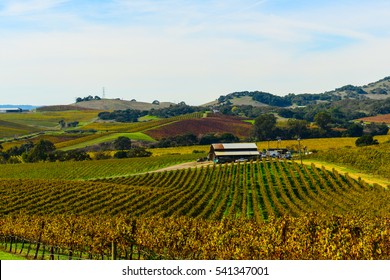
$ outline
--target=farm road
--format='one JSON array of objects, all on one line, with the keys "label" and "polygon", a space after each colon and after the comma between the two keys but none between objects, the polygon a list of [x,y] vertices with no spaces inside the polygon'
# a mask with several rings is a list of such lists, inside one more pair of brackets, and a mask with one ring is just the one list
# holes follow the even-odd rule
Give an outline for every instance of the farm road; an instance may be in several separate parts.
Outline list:
[{"label": "farm road", "polygon": [[189,162],[176,165],[152,171],[150,172],[160,172],[176,170],[183,169],[192,168],[209,165],[215,164],[212,162],[198,162],[192,161],[194,162]]}]

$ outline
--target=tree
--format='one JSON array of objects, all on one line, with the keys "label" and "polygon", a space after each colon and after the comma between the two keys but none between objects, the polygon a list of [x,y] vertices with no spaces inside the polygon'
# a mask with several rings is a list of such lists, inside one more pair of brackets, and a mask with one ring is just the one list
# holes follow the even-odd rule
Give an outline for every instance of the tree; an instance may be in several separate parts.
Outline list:
[{"label": "tree", "polygon": [[239,138],[234,135],[231,133],[224,133],[219,136],[219,138],[220,142],[225,143],[232,143],[239,142]]},{"label": "tree", "polygon": [[271,139],[275,137],[276,123],[276,117],[272,114],[263,114],[256,118],[254,124],[254,135],[257,140],[264,140]]},{"label": "tree", "polygon": [[287,122],[288,132],[288,137],[292,138],[301,137],[306,137],[308,132],[308,127],[307,129],[308,123],[306,120],[289,119]]},{"label": "tree", "polygon": [[131,147],[131,142],[130,138],[123,136],[119,136],[114,142],[114,146],[116,150],[129,150]]},{"label": "tree", "polygon": [[66,122],[64,120],[60,120],[59,123],[61,129],[65,128],[66,126]]},{"label": "tree", "polygon": [[118,151],[114,154],[114,158],[122,159],[123,158],[128,158],[128,154],[127,151],[126,151],[120,150],[122,151]]},{"label": "tree", "polygon": [[366,126],[365,132],[373,136],[378,135],[387,135],[387,134],[389,130],[389,126],[384,123],[371,123]]},{"label": "tree", "polygon": [[373,136],[371,135],[364,135],[360,137],[355,141],[356,146],[364,146],[375,145],[379,144],[377,140],[373,139]]},{"label": "tree", "polygon": [[332,123],[332,119],[331,115],[327,112],[326,111],[322,111],[322,112],[317,113],[314,118],[314,120],[321,129],[327,130],[329,129],[329,125]]},{"label": "tree", "polygon": [[219,142],[219,138],[214,135],[216,134],[208,134],[204,135],[200,138],[199,143],[201,145],[207,145]]},{"label": "tree", "polygon": [[131,158],[136,157],[149,157],[153,154],[149,151],[146,151],[146,149],[142,147],[138,147],[138,146],[131,149],[130,150],[127,154],[127,157]]},{"label": "tree", "polygon": [[346,136],[351,137],[359,137],[363,135],[363,126],[359,124],[355,123],[352,123],[349,127],[348,125],[347,131],[345,133]]},{"label": "tree", "polygon": [[25,161],[30,162],[44,161],[48,158],[48,154],[54,151],[55,151],[55,147],[53,143],[47,140],[41,139],[34,147],[29,154],[25,154],[24,159]]}]

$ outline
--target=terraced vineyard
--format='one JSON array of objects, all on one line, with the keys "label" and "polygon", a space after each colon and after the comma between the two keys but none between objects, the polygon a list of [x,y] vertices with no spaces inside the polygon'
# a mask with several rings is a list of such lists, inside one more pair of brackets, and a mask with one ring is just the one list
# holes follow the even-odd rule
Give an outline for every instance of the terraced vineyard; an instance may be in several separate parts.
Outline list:
[{"label": "terraced vineyard", "polygon": [[122,214],[134,216],[152,216],[173,217],[186,216],[212,220],[231,219],[252,219],[259,223],[273,218],[288,215],[299,217],[311,212],[339,214],[350,213],[368,213],[372,216],[390,212],[390,193],[379,187],[372,187],[337,173],[287,162],[272,161],[218,166],[207,166],[195,169],[185,169],[167,172],[149,173],[142,175],[101,179],[86,182],[76,181],[41,180],[1,180],[1,195],[3,202],[0,208],[0,214],[10,215],[22,211],[28,214],[59,214],[64,212],[83,215],[94,214],[106,214],[111,215]]}]

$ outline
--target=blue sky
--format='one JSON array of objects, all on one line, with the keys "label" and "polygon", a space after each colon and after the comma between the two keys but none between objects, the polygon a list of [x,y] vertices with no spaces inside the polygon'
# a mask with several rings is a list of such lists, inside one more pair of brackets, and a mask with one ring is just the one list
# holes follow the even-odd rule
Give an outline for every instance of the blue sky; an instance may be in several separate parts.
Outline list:
[{"label": "blue sky", "polygon": [[163,0],[159,1],[117,0],[106,1],[68,0],[0,0],[0,104],[71,104],[77,96],[101,95],[104,86],[107,98],[133,99],[149,102],[154,100],[180,102],[195,105],[207,102],[234,91],[261,90],[280,95],[291,93],[319,93],[348,84],[363,85],[390,75],[390,1],[333,0],[325,1],[252,0],[198,1]]}]

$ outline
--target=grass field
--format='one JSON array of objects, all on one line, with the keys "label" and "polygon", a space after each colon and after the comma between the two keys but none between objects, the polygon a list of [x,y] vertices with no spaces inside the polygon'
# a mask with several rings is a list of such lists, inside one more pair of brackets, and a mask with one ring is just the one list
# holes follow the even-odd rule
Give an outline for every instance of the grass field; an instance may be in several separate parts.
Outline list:
[{"label": "grass field", "polygon": [[0,250],[0,260],[25,260],[27,259],[22,256],[18,256],[20,255],[13,254]]},{"label": "grass field", "polygon": [[139,132],[134,132],[136,133],[114,133],[95,138],[91,140],[82,142],[74,145],[66,146],[65,146],[60,149],[65,151],[74,149],[83,148],[88,146],[92,146],[100,143],[107,142],[111,142],[118,138],[118,137],[122,136],[130,138],[132,140],[137,140],[149,142],[155,142],[155,140],[149,136],[143,133]]},{"label": "grass field", "polygon": [[97,117],[98,111],[78,111],[42,112],[30,112],[14,114],[0,114],[0,120],[10,121],[24,125],[41,128],[53,128],[57,127],[60,120],[64,120],[66,122],[71,122],[75,121],[84,122],[89,122]]},{"label": "grass field", "polygon": [[40,131],[36,128],[14,122],[9,121],[1,120],[1,113],[0,115],[0,139],[3,138],[11,138],[17,136],[24,135]]}]

